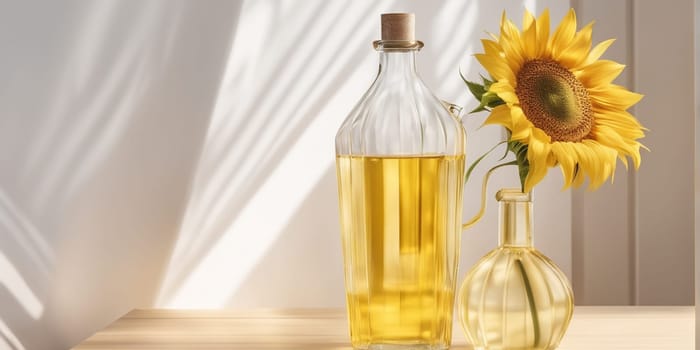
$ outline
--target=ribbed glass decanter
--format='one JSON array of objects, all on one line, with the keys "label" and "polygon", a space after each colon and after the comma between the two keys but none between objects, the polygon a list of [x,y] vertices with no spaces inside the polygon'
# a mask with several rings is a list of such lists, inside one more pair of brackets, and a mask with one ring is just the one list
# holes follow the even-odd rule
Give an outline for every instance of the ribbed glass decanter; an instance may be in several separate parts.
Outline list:
[{"label": "ribbed glass decanter", "polygon": [[553,262],[532,246],[532,197],[515,189],[502,189],[497,194],[500,208],[499,247],[489,253],[478,262],[467,275],[460,288],[458,308],[462,325],[468,340],[478,350],[536,350],[555,349],[563,337],[573,313],[573,294],[566,276]]},{"label": "ribbed glass decanter", "polygon": [[384,14],[382,18],[382,39],[373,43],[379,54],[379,72],[374,82],[341,126],[335,138],[346,290],[352,347],[359,349],[445,349],[450,345],[461,228],[462,184],[464,169],[465,135],[461,123],[423,83],[416,71],[416,55],[423,44],[413,38],[413,14]]}]

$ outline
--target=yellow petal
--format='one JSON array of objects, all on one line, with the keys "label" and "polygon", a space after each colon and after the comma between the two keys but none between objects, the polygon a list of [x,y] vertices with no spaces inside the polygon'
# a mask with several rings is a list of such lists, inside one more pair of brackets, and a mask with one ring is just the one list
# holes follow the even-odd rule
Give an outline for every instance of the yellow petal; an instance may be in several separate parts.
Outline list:
[{"label": "yellow petal", "polygon": [[607,126],[603,125],[595,125],[591,133],[593,137],[591,138],[604,145],[626,154],[630,154],[632,150],[633,151],[621,136],[613,129]]},{"label": "yellow petal", "polygon": [[493,40],[497,42],[500,40],[499,36],[495,34],[490,32],[486,32],[487,35],[493,39],[491,40]]},{"label": "yellow petal", "polygon": [[575,160],[575,153],[570,147],[570,143],[566,142],[554,142],[552,145],[552,152],[555,156],[563,175],[564,179],[564,185],[562,189],[563,190],[569,187],[573,184],[576,164]]},{"label": "yellow petal", "polygon": [[616,108],[615,109],[605,108],[605,106],[601,106],[593,105],[592,109],[595,114],[596,118],[600,117],[601,118],[609,119],[613,120],[618,119],[628,120],[637,122],[635,125],[639,125],[635,117],[630,113],[624,110]]},{"label": "yellow petal", "polygon": [[602,106],[625,110],[639,102],[643,97],[643,95],[627,90],[625,87],[613,84],[588,89],[589,95],[591,99],[594,103]]},{"label": "yellow petal", "polygon": [[573,156],[576,162],[575,168],[575,172],[573,182],[573,187],[578,187],[582,185],[587,175],[591,176],[590,175],[592,170],[589,164],[591,161],[591,157],[588,151],[588,147],[579,142],[577,143],[575,142],[570,144],[569,152],[573,152]]},{"label": "yellow petal", "polygon": [[620,154],[618,157],[623,164],[625,168],[625,170],[629,170],[628,159],[624,155]]},{"label": "yellow petal", "polygon": [[529,171],[524,184],[524,191],[528,192],[546,176],[548,168],[548,160],[551,150],[551,144],[547,142],[541,142],[537,134],[542,131],[535,128],[528,144],[528,149],[527,156],[529,164]]},{"label": "yellow petal", "polygon": [[[520,32],[517,27],[513,22],[508,19],[504,19],[506,20],[502,22],[501,29],[501,39],[510,41],[516,44],[516,48],[522,48],[522,43],[520,35]],[[500,41],[499,44],[503,44]]]},{"label": "yellow petal", "polygon": [[596,124],[603,124],[614,127],[620,130],[624,130],[633,133],[641,133],[643,136],[643,130],[646,130],[633,115],[626,111],[622,110],[601,110],[597,108],[593,109],[594,120]]},{"label": "yellow petal", "polygon": [[[513,73],[514,77],[516,77],[520,69],[525,62],[525,58],[522,53],[520,49],[516,47],[516,44],[509,41],[504,41],[502,46],[503,50],[503,54],[504,59],[509,67]],[[509,80],[515,84],[516,80]]]},{"label": "yellow petal", "polygon": [[[498,42],[503,51],[503,56],[514,73],[516,75],[522,65],[525,61],[523,50],[523,46],[521,42],[520,33],[516,26],[509,20],[503,18],[501,26],[501,35]],[[510,81],[515,82],[515,80],[511,80]]]},{"label": "yellow petal", "polygon": [[526,143],[529,139],[534,126],[525,116],[521,108],[517,106],[515,106],[510,109],[512,123],[511,134],[511,140],[518,141]]},{"label": "yellow petal", "polygon": [[524,63],[525,57],[520,31],[518,29],[512,21],[506,19],[502,22],[501,29],[501,35],[499,39],[499,45],[503,48],[504,54],[512,70],[516,75],[520,66]]},{"label": "yellow petal", "polygon": [[502,125],[510,130],[512,127],[512,120],[511,116],[510,109],[507,105],[501,105],[492,109],[491,113],[484,122],[484,125],[494,125],[492,124]]},{"label": "yellow petal", "polygon": [[600,58],[608,48],[616,39],[609,39],[598,44],[591,50],[582,66],[586,66],[591,64]]},{"label": "yellow petal", "polygon": [[588,88],[591,89],[602,87],[610,83],[624,70],[625,66],[614,61],[608,60],[599,60],[585,67],[580,71],[574,73],[581,83]]},{"label": "yellow petal", "polygon": [[515,81],[515,77],[511,69],[504,60],[489,55],[483,54],[476,54],[475,57],[494,79],[499,80],[504,79],[510,81]]},{"label": "yellow petal", "polygon": [[599,154],[602,160],[602,168],[597,181],[592,184],[596,188],[602,185],[609,179],[610,179],[611,184],[614,180],[614,175],[616,167],[617,161],[618,152],[611,148],[603,145],[598,145],[597,148],[594,148]]},{"label": "yellow petal", "polygon": [[630,127],[619,122],[607,120],[599,120],[601,121],[596,121],[595,125],[600,126],[607,127],[613,129],[618,134],[625,139],[630,140],[635,140],[645,137],[644,132],[639,128]]},{"label": "yellow petal", "polygon": [[493,56],[497,57],[502,55],[502,49],[499,44],[495,41],[486,39],[482,39],[481,41],[484,49],[484,52],[486,55]]},{"label": "yellow petal", "polygon": [[494,83],[490,86],[489,91],[496,93],[503,101],[510,105],[520,103],[514,89],[511,83],[506,80],[501,80]]},{"label": "yellow petal", "polygon": [[549,10],[546,8],[537,20],[537,58],[550,58],[545,55],[547,51],[547,44],[549,39],[550,21]]},{"label": "yellow petal", "polygon": [[589,164],[584,164],[584,168],[592,170],[588,173],[590,180],[589,189],[594,190],[600,186],[609,178],[611,178],[615,170],[617,155],[617,151],[609,147],[605,146],[594,140],[585,139],[580,144],[582,145],[581,149],[587,151],[589,155],[587,162]]},{"label": "yellow petal", "polygon": [[594,23],[592,21],[577,33],[572,41],[565,50],[560,53],[558,57],[554,57],[563,65],[571,69],[579,67],[587,58],[591,45],[592,28]]},{"label": "yellow petal", "polygon": [[645,146],[640,143],[636,142],[633,146],[636,150],[630,156],[633,160],[635,167],[635,169],[639,169],[639,168],[641,164],[641,159],[640,152],[639,148],[642,147],[648,150]]},{"label": "yellow petal", "polygon": [[575,34],[576,28],[576,16],[574,10],[570,9],[566,16],[564,17],[555,31],[550,44],[551,51],[553,57],[558,57],[569,45]]},{"label": "yellow petal", "polygon": [[533,127],[532,136],[541,142],[549,144],[553,143],[552,142],[551,137],[545,132],[539,128]]},{"label": "yellow petal", "polygon": [[523,16],[523,31],[524,31],[532,25],[534,24],[535,20],[533,15],[529,10],[525,9]]},{"label": "yellow petal", "polygon": [[636,168],[637,168],[641,160],[639,152],[639,143],[630,139],[626,139],[614,129],[603,125],[596,125],[593,131],[594,137],[601,144],[617,152],[616,156],[623,157],[628,157],[632,158]]},{"label": "yellow petal", "polygon": [[576,188],[580,187],[584,182],[585,180],[585,175],[583,171],[579,167],[575,174],[573,182],[573,187]]},{"label": "yellow petal", "polygon": [[523,33],[522,37],[523,43],[523,51],[525,60],[529,60],[533,59],[537,57],[538,50],[537,41],[537,23],[533,16],[530,12],[526,10],[524,15],[523,24]]}]

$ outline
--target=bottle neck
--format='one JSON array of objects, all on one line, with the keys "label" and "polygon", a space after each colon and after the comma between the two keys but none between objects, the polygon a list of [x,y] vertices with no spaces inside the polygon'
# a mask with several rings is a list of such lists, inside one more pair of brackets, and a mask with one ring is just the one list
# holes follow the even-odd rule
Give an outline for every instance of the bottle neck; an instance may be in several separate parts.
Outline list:
[{"label": "bottle neck", "polygon": [[506,247],[532,247],[532,238],[533,216],[532,204],[529,194],[517,193],[509,193],[501,197],[499,191],[499,213],[500,217],[499,230],[499,246]]},{"label": "bottle neck", "polygon": [[417,74],[415,59],[417,50],[407,50],[403,51],[379,51],[380,55],[379,77],[388,79],[406,77],[415,77]]}]

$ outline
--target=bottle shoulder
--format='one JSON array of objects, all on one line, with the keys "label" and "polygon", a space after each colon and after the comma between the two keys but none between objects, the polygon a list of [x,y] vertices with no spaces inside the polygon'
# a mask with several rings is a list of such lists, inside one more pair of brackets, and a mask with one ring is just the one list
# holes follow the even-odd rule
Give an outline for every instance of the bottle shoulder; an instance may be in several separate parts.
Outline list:
[{"label": "bottle shoulder", "polygon": [[361,98],[341,125],[336,136],[336,150],[338,154],[457,154],[464,154],[465,133],[462,124],[432,92],[417,75],[400,79],[385,79],[380,75]]},{"label": "bottle shoulder", "polygon": [[556,280],[562,284],[565,289],[568,285],[568,281],[563,272],[546,256],[538,250],[532,247],[502,247],[495,248],[481,259],[472,268],[468,273],[464,283],[468,285],[467,280],[481,280],[496,273],[503,277],[492,281],[495,287],[497,285],[508,284],[507,280],[521,280],[523,275],[534,276],[539,279]]}]

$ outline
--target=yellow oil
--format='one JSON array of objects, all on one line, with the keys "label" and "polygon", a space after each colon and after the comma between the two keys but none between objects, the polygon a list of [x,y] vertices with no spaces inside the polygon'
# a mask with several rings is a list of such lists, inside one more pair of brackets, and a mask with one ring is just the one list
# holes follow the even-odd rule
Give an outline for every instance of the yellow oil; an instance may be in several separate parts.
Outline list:
[{"label": "yellow oil", "polygon": [[461,227],[463,156],[439,156],[403,157],[337,156],[337,162],[347,298],[351,338],[354,347],[361,348],[374,344],[423,344],[431,348],[449,347],[451,337],[453,306]]}]

